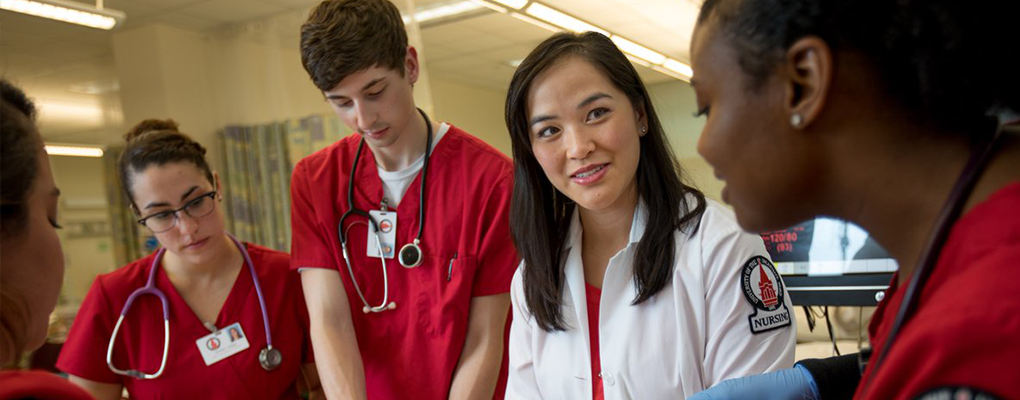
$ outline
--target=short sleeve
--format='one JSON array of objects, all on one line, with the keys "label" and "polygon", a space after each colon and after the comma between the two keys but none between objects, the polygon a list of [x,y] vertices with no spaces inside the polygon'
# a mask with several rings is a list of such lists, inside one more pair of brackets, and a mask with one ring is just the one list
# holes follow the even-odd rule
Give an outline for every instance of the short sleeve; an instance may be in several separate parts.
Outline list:
[{"label": "short sleeve", "polygon": [[[705,273],[706,315],[705,386],[709,387],[723,380],[793,367],[796,331],[792,307],[785,285],[782,285],[783,306],[788,322],[771,329],[752,329],[752,315],[757,315],[757,309],[746,296],[742,277],[745,266],[753,260],[772,265],[760,236],[742,232],[732,215],[710,206],[704,217],[702,250]],[[776,274],[775,279],[782,279]]]},{"label": "short sleeve", "polygon": [[120,377],[111,371],[106,364],[106,351],[115,321],[115,314],[110,305],[101,280],[97,277],[82,304],[70,329],[68,337],[62,348],[56,365],[58,369],[69,374],[93,381],[116,384],[121,383]]},{"label": "short sleeve", "polygon": [[512,279],[518,263],[520,261],[510,233],[509,220],[509,214],[513,180],[512,172],[508,171],[498,179],[496,184],[484,200],[478,220],[478,234],[480,238],[479,248],[476,258],[478,268],[474,281],[472,296],[477,297],[509,292]]},{"label": "short sleeve", "polygon": [[329,255],[329,237],[316,225],[314,204],[312,200],[311,188],[308,183],[307,168],[305,160],[296,165],[292,174],[291,187],[291,221],[292,237],[290,269],[295,270],[302,268],[333,268]]}]

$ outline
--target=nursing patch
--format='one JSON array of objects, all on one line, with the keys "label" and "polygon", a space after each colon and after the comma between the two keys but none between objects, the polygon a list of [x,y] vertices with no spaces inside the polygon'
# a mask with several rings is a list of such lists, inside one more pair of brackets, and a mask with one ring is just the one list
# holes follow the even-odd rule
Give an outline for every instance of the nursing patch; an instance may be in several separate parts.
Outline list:
[{"label": "nursing patch", "polygon": [[746,262],[742,270],[741,278],[743,293],[747,301],[754,306],[755,312],[749,316],[750,331],[755,334],[791,325],[792,316],[784,301],[784,289],[782,280],[774,267],[767,257],[759,256],[754,256]]}]

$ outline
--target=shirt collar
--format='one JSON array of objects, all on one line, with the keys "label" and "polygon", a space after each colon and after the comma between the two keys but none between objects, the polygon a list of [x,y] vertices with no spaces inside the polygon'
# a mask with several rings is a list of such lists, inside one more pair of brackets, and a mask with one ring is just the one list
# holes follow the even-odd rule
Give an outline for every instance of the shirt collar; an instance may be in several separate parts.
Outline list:
[{"label": "shirt collar", "polygon": [[[648,217],[648,210],[646,205],[643,200],[639,198],[632,221],[629,236],[629,245],[639,242],[643,235],[647,225]],[[579,209],[575,205],[567,237],[564,244],[564,251],[568,251],[575,245],[580,245],[582,231],[579,216]]]}]

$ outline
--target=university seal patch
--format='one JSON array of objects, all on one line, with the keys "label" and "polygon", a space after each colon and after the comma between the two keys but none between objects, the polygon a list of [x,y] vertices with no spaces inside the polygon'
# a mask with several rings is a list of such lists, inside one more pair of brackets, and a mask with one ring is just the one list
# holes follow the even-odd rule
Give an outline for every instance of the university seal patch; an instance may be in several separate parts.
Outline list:
[{"label": "university seal patch", "polygon": [[746,299],[754,308],[754,313],[749,316],[750,331],[755,334],[791,325],[792,316],[784,301],[784,289],[782,280],[774,267],[768,258],[761,256],[754,256],[747,261],[743,267],[741,279],[743,292]]}]

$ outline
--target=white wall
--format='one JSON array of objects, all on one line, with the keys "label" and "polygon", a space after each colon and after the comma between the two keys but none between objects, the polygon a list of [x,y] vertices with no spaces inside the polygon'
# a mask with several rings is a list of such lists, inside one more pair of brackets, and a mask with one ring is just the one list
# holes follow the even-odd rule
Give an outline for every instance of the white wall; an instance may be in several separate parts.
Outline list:
[{"label": "white wall", "polygon": [[694,92],[688,83],[678,81],[650,85],[648,89],[657,113],[664,128],[674,152],[687,175],[687,182],[701,190],[709,197],[718,200],[724,183],[716,179],[711,167],[697,152],[697,142],[704,124],[704,119],[693,117],[697,109]]},{"label": "white wall", "polygon": [[[52,156],[50,162],[57,187],[62,191],[58,211],[58,223],[64,227],[58,231],[64,251],[66,269],[62,294],[62,301],[75,306],[82,301],[96,275],[112,271],[115,267],[112,238],[109,232],[109,217],[102,159],[94,158]],[[105,224],[106,230],[96,229]]]},{"label": "white wall", "polygon": [[433,78],[431,82],[436,119],[454,124],[491,145],[509,156],[511,152],[511,141],[504,120],[504,111],[505,93],[500,91],[461,83],[451,82]]}]

